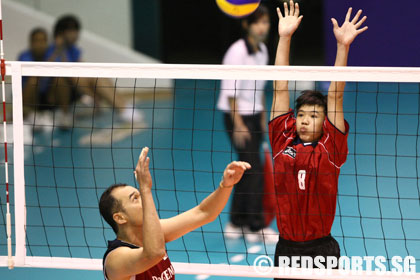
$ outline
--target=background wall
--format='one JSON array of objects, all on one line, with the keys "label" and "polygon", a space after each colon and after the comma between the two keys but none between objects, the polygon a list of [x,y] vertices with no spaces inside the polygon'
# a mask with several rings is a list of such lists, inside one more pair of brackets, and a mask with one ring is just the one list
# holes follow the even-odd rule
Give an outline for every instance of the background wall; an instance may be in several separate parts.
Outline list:
[{"label": "background wall", "polygon": [[[162,50],[162,61],[170,63],[211,63],[220,64],[224,54],[232,43],[243,36],[241,21],[227,16],[218,8],[215,1],[205,1],[183,0],[171,1],[155,0],[161,4],[154,6],[161,11],[157,13],[152,10],[149,12],[160,19],[160,28],[156,31],[161,32],[162,41],[159,46]],[[299,65],[319,65],[324,63],[323,53],[322,0],[299,0],[302,14],[305,14],[305,19],[296,33],[292,42],[291,59],[292,64]],[[270,13],[271,29],[266,42],[270,56],[270,61],[273,65],[278,38],[278,18],[275,7],[281,6],[281,0],[265,0],[261,2],[268,8]],[[143,28],[148,25],[134,26],[135,30],[134,35],[136,39],[138,35],[137,28]],[[144,52],[143,48],[137,50]]]},{"label": "background wall", "polygon": [[[8,0],[2,0],[2,6],[5,56],[6,60],[16,60],[21,52],[28,48],[28,39],[30,31],[35,27],[42,27],[51,33],[56,19],[56,17],[47,14],[27,5]],[[122,45],[98,34],[83,28],[80,37],[78,44],[82,50],[82,60],[85,62],[104,62],[127,63],[159,63],[162,62],[145,54],[138,52],[127,46]],[[173,81],[169,80],[159,80],[159,86],[164,87],[171,87]],[[144,86],[148,85],[153,87],[155,83],[153,80],[144,80]],[[81,25],[85,26],[83,20]],[[52,34],[49,39],[52,40]]]},{"label": "background wall", "polygon": [[332,65],[334,61],[336,48],[336,43],[332,31],[331,17],[336,17],[340,24],[344,19],[348,7],[353,7],[354,13],[359,9],[363,9],[364,14],[368,16],[366,23],[370,29],[356,39],[350,52],[349,65],[358,66],[420,66],[420,31],[419,33],[420,19],[419,15],[420,7],[420,1],[416,0],[397,1],[387,0],[324,0],[324,5],[325,51],[328,65]]},{"label": "background wall", "polygon": [[[202,1],[184,0],[170,1],[155,0],[151,1],[125,0],[85,0],[13,0],[46,13],[54,18],[65,13],[73,13],[80,17],[84,29],[118,44],[130,48],[132,47],[143,53],[170,63],[219,63],[229,44],[240,36],[239,22],[229,18],[221,13],[216,6],[215,1]],[[349,65],[368,66],[420,66],[420,39],[418,28],[420,21],[418,14],[420,7],[420,0],[406,0],[403,5],[390,0],[299,0],[305,19],[295,35],[291,53],[293,64],[316,65],[333,64],[336,46],[332,31],[330,17],[335,17],[342,23],[348,6],[353,6],[355,10],[362,8],[368,17],[367,24],[370,30],[356,39],[352,47],[349,60]],[[282,1],[261,1],[272,10],[272,33],[267,43],[273,60],[276,44],[276,16],[274,8],[280,5]]]},{"label": "background wall", "polygon": [[[52,40],[52,29],[57,18],[35,9],[31,6],[21,4],[14,1],[6,0],[2,0],[4,39],[4,44],[6,60],[16,60],[19,53],[28,48],[28,39],[30,31],[35,27],[42,27],[50,32],[50,40]],[[106,38],[84,28],[85,24],[82,18],[82,31],[78,44],[82,50],[82,60],[86,62],[111,62],[130,63],[156,63],[160,61],[141,53],[134,51],[131,47],[125,46],[108,38]]]},{"label": "background wall", "polygon": [[132,47],[132,37],[131,0],[87,0],[73,0],[69,1],[65,0],[15,0],[13,1],[22,3],[54,17],[58,17],[64,14],[70,13],[78,16],[82,23],[82,28],[91,31],[96,34],[122,45],[129,47]]},{"label": "background wall", "polygon": [[151,56],[162,60],[162,53],[163,45],[162,47],[161,18],[161,0],[145,1],[132,0],[132,7],[131,11],[132,19],[133,45],[134,49]]}]

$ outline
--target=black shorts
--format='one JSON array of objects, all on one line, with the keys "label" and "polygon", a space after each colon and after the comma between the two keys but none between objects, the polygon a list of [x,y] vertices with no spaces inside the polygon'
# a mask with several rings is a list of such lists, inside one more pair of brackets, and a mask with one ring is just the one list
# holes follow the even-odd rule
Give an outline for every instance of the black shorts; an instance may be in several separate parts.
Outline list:
[{"label": "black shorts", "polygon": [[[276,247],[275,254],[275,258],[274,262],[275,266],[279,266],[279,256],[289,257],[296,256],[308,256],[313,259],[317,256],[323,256],[325,259],[329,256],[333,256],[337,258],[337,263],[340,256],[340,250],[338,242],[330,235],[317,239],[309,241],[301,242],[297,242],[284,239],[280,237]],[[325,266],[325,262],[320,262]],[[338,267],[332,267],[337,269]],[[291,258],[289,261],[291,262]]]}]

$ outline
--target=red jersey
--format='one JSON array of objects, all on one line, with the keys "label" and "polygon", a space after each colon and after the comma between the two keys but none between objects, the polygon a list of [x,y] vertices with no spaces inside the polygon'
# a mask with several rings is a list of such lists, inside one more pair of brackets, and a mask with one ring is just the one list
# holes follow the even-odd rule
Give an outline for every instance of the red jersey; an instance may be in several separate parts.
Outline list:
[{"label": "red jersey", "polygon": [[[148,270],[136,275],[133,275],[129,280],[170,280],[175,279],[175,272],[170,260],[166,254],[165,257],[158,263],[154,266],[148,269]],[[105,266],[105,261],[108,254],[113,250],[119,247],[123,246],[128,247],[134,249],[139,247],[135,245],[121,241],[121,240],[116,239],[112,241],[108,241],[108,248],[104,255],[103,260],[103,270],[104,276],[106,280],[108,279],[106,275]]]},{"label": "red jersey", "polygon": [[315,143],[303,143],[297,135],[295,114],[291,109],[288,113],[277,117],[269,122],[269,135],[273,153],[274,167],[274,176],[277,205],[277,223],[280,236],[285,239],[299,242],[312,240],[326,236],[330,233],[335,215],[338,186],[338,178],[341,167],[346,160],[348,152],[347,141],[349,126],[345,121],[345,134],[338,130],[326,117],[323,124],[323,136]]}]

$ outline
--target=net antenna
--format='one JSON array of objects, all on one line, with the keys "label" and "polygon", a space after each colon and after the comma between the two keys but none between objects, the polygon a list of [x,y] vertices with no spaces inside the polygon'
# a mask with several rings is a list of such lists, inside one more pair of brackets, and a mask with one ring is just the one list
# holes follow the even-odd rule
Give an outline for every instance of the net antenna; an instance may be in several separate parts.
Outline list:
[{"label": "net antenna", "polygon": [[0,2],[0,58],[1,84],[2,92],[3,114],[3,129],[4,141],[5,163],[4,162],[5,170],[5,174],[6,196],[7,209],[6,215],[7,239],[8,261],[8,265],[9,269],[13,268],[14,264],[12,256],[11,228],[10,200],[9,199],[9,189],[8,168],[7,145],[7,137],[6,114],[6,104],[5,83],[5,79],[6,69],[4,56],[3,39],[3,24],[2,17],[1,0]]}]

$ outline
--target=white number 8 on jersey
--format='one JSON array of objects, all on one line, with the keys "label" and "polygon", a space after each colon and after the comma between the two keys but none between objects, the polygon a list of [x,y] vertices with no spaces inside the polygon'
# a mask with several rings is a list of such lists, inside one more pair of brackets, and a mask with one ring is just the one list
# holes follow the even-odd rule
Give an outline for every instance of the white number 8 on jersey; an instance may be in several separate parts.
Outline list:
[{"label": "white number 8 on jersey", "polygon": [[298,175],[298,179],[299,189],[304,190],[305,190],[305,182],[306,174],[306,170],[299,170]]}]

